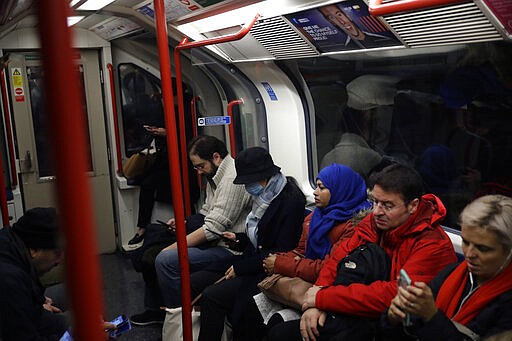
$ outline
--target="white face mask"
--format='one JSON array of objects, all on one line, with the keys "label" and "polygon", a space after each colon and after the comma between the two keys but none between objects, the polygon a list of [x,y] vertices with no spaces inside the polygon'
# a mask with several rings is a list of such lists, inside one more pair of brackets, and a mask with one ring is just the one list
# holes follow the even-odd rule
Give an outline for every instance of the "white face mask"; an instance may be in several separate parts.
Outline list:
[{"label": "white face mask", "polygon": [[248,193],[254,196],[259,196],[264,191],[264,187],[260,184],[257,182],[253,182],[255,183],[250,183],[245,185],[245,188]]}]

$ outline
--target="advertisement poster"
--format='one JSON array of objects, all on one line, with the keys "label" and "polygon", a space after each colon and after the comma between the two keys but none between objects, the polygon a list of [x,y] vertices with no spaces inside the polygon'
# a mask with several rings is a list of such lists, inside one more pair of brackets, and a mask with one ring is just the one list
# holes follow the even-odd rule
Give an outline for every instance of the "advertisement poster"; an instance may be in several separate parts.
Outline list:
[{"label": "advertisement poster", "polygon": [[512,1],[508,0],[484,0],[488,7],[502,24],[509,35],[512,35]]},{"label": "advertisement poster", "polygon": [[374,17],[369,14],[367,5],[361,0],[350,0],[341,3],[323,6],[318,8],[287,15],[285,16],[297,29],[303,33],[320,52],[333,52],[343,50],[350,50],[390,46],[398,46],[403,44],[384,25],[377,17]]},{"label": "advertisement poster", "polygon": [[[166,17],[167,21],[171,21],[188,14],[199,9],[207,7],[222,2],[222,0],[164,0],[164,4],[166,12]],[[153,1],[151,1],[141,6],[141,5],[136,6],[136,10],[143,14],[148,16],[154,19],[154,6]]]}]

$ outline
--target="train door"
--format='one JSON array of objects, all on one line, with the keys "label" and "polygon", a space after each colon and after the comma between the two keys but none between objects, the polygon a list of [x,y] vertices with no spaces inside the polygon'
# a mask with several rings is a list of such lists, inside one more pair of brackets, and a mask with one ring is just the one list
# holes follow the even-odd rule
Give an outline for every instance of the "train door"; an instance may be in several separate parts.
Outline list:
[{"label": "train door", "polygon": [[[13,53],[12,62],[9,66],[10,85],[12,89],[12,103],[19,162],[20,181],[25,209],[40,206],[56,206],[55,187],[55,174],[49,149],[49,139],[53,128],[46,126],[45,114],[42,101],[42,93],[44,92],[42,62],[37,52]],[[76,66],[79,76],[79,82],[82,94],[82,111],[85,116],[89,143],[88,173],[92,190],[97,230],[99,252],[111,252],[115,250],[114,218],[109,170],[102,90],[98,52],[94,50],[80,50],[76,56]],[[77,229],[81,218],[77,217]]]}]

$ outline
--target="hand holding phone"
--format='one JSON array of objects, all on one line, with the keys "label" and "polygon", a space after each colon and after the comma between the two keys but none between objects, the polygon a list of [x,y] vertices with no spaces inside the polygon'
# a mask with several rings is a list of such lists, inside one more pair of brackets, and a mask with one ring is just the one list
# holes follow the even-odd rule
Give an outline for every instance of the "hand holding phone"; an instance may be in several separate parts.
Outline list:
[{"label": "hand holding phone", "polygon": [[233,243],[238,243],[238,240],[233,240],[227,237],[222,234],[207,228],[206,229],[206,230],[218,236],[225,241]]},{"label": "hand holding phone", "polygon": [[[399,276],[398,285],[406,290],[407,290],[407,286],[411,285],[411,280],[407,273],[404,269],[401,269],[400,272]],[[412,324],[411,317],[410,313],[405,312],[406,316],[404,320],[403,321],[403,325],[406,326],[411,326]]]},{"label": "hand holding phone", "polygon": [[118,337],[132,328],[129,319],[124,315],[120,315],[110,322],[116,326],[116,329],[111,331],[108,335],[112,338],[116,338]]},{"label": "hand holding phone", "polygon": [[169,229],[173,231],[175,231],[175,227],[165,222],[160,220],[156,220],[156,222],[163,226],[168,228]]}]

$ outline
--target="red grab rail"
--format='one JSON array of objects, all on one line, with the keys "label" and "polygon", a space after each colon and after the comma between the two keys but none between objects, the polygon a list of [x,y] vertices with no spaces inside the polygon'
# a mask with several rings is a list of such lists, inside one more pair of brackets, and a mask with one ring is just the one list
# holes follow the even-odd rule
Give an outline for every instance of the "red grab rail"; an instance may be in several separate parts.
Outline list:
[{"label": "red grab rail", "polygon": [[195,106],[196,101],[200,101],[200,97],[196,96],[194,97],[193,97],[190,103],[191,118],[192,122],[192,129],[194,138],[196,135],[197,137],[198,132],[197,125],[196,104]]},{"label": "red grab rail", "polygon": [[117,174],[122,174],[122,165],[120,145],[119,130],[118,118],[117,105],[115,91],[114,81],[113,68],[112,64],[108,63],[107,66],[109,74],[110,89],[112,104],[113,115],[114,123],[115,144],[117,163]]},{"label": "red grab rail", "polygon": [[9,155],[10,170],[11,174],[11,183],[13,187],[17,186],[18,184],[15,155],[13,138],[10,117],[11,117],[9,103],[8,104],[7,87],[4,72],[4,70],[0,70],[0,81],[2,93],[3,103],[5,122],[5,127],[7,134],[8,145]]},{"label": "red grab rail", "polygon": [[[191,307],[190,290],[190,274],[188,260],[188,253],[186,237],[184,208],[183,197],[183,189],[181,181],[181,171],[179,162],[173,162],[179,159],[176,124],[170,66],[170,60],[167,30],[167,25],[165,15],[165,8],[163,0],[155,0],[154,3],[157,39],[162,86],[165,118],[167,132],[166,136],[168,148],[168,156],[172,189],[172,195],[176,224],[176,233],[178,249],[178,253],[181,275],[181,280],[183,335],[184,341],[192,341]],[[184,174],[188,173],[185,166]],[[180,132],[184,135],[184,129]]]},{"label": "red grab rail", "polygon": [[384,15],[395,14],[399,12],[403,12],[424,9],[430,7],[453,4],[466,1],[468,0],[403,0],[382,4],[382,0],[369,0],[369,13],[374,16],[380,16]]},{"label": "red grab rail", "polygon": [[[87,173],[86,126],[81,114],[81,105],[78,79],[73,61],[70,30],[67,25],[67,17],[69,13],[69,1],[41,0],[36,2],[39,25],[39,32],[42,50],[45,88],[45,103],[49,126],[54,127],[51,137],[52,153],[56,171],[57,194],[61,227],[66,240],[66,267],[67,287],[69,291],[75,324],[73,328],[75,341],[99,341],[107,338],[101,324],[101,316],[103,316],[103,303],[95,234],[91,195]],[[81,222],[77,226],[77,218]]]},{"label": "red grab rail", "polygon": [[206,39],[201,41],[189,42],[187,37],[183,38],[179,45],[174,48],[174,59],[176,71],[176,78],[177,90],[180,130],[181,154],[181,164],[183,165],[184,173],[184,178],[183,176],[186,199],[185,197],[186,202],[187,212],[190,212],[190,198],[188,189],[189,187],[187,154],[185,144],[185,126],[183,116],[184,118],[184,102],[182,90],[182,74],[180,56],[180,51],[182,50],[209,45],[238,40],[242,39],[251,29],[260,15],[258,13],[251,22],[251,23],[236,33],[224,36]]},{"label": "red grab rail", "polygon": [[231,154],[233,158],[235,158],[237,153],[236,151],[235,134],[234,123],[232,109],[234,105],[243,104],[243,99],[239,99],[231,101],[228,103],[227,112],[230,119],[229,131],[230,137],[230,144]]}]

